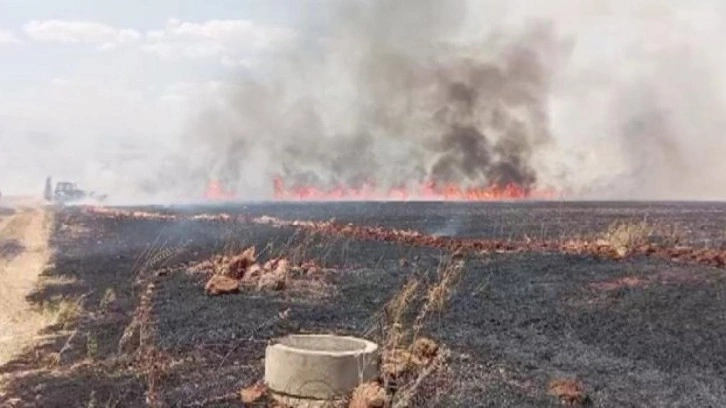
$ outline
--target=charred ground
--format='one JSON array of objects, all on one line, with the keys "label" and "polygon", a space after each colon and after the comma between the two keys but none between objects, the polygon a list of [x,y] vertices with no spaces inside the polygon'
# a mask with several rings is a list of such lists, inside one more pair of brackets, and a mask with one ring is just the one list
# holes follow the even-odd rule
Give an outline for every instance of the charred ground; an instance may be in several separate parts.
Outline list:
[{"label": "charred ground", "polygon": [[[239,406],[238,391],[262,377],[264,348],[269,338],[296,331],[329,332],[375,337],[383,307],[412,276],[431,281],[439,265],[454,255],[448,248],[417,244],[409,239],[363,239],[357,234],[328,234],[329,229],[282,223],[256,222],[263,214],[281,220],[330,220],[343,225],[414,229],[424,233],[507,242],[580,239],[606,230],[613,222],[668,224],[679,234],[678,245],[713,250],[718,258],[724,242],[726,206],[718,204],[536,203],[510,204],[344,204],[266,205],[125,209],[116,212],[77,208],[58,210],[53,231],[54,262],[44,274],[55,283],[43,285],[28,299],[43,309],[56,310],[72,301],[79,308],[49,330],[46,341],[1,369],[10,379],[0,402],[12,402],[18,406]],[[451,350],[447,371],[425,383],[415,406],[559,407],[560,401],[548,392],[552,381],[570,377],[581,383],[592,407],[726,406],[724,375],[726,348],[726,302],[722,295],[726,286],[724,270],[699,263],[644,256],[636,251],[622,259],[552,250],[521,250],[513,251],[468,251],[456,254],[467,266],[446,310],[433,316],[424,327],[425,333]],[[193,271],[195,265],[217,254],[237,251],[251,245],[257,247],[261,261],[282,256],[316,263],[326,271],[309,283],[274,292],[243,288],[238,295],[206,297],[203,286],[210,275]]]}]

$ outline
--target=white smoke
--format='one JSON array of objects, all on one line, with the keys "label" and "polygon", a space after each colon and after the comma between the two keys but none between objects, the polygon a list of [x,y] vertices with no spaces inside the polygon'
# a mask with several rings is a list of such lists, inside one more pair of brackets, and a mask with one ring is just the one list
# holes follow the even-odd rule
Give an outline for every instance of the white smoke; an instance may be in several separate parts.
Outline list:
[{"label": "white smoke", "polygon": [[[38,154],[17,153],[19,145],[0,124],[2,170],[36,158],[38,163],[26,177],[12,177],[11,185],[21,187],[32,177],[41,192],[44,177],[58,172],[125,201],[174,201],[199,197],[210,179],[220,178],[247,198],[270,197],[273,177],[281,173],[295,179],[323,184],[355,183],[362,173],[396,184],[402,179],[418,183],[435,173],[446,179],[459,178],[463,185],[488,181],[515,167],[515,174],[536,187],[552,186],[575,198],[635,199],[726,199],[726,140],[721,133],[726,116],[726,51],[720,41],[726,37],[726,3],[706,0],[559,0],[536,2],[529,0],[330,0],[321,2],[304,17],[296,44],[260,59],[254,70],[233,83],[219,82],[199,98],[188,102],[183,129],[174,137],[154,138],[145,136],[134,141],[135,161],[98,140],[72,143],[79,148],[63,149],[70,143],[50,134],[51,142],[27,142]],[[479,72],[493,72],[500,68],[500,80],[531,102],[524,108],[507,107],[505,123],[528,123],[508,133],[495,127],[493,101],[510,99],[492,94],[490,82],[479,83]],[[521,66],[504,64],[515,49],[538,55],[524,82],[516,78]],[[475,128],[488,143],[471,143],[472,137],[452,137],[454,144],[441,142],[463,124]],[[87,119],[96,126],[110,128],[114,115]],[[463,99],[451,98],[452,90],[463,83]],[[118,128],[125,129],[131,122],[125,114]],[[142,122],[165,124],[166,117]],[[138,109],[141,116],[157,111]]]},{"label": "white smoke", "polygon": [[[715,43],[726,31],[726,16],[724,6],[716,2],[642,1],[601,1],[579,2],[560,1],[547,4],[550,10],[530,11],[551,19],[559,29],[573,41],[573,49],[567,64],[560,72],[551,96],[552,132],[557,142],[556,147],[540,158],[540,175],[559,181],[560,186],[580,196],[595,198],[640,199],[725,199],[723,155],[726,151],[726,139],[719,135],[726,113],[723,96],[726,53]],[[523,2],[512,2],[513,8]]]},{"label": "white smoke", "polygon": [[[254,197],[270,193],[272,177],[286,169],[306,182],[336,183],[366,172],[398,182],[401,177],[415,182],[426,177],[441,152],[431,146],[447,131],[440,121],[431,119],[435,110],[449,103],[437,96],[435,72],[452,77],[465,71],[463,61],[496,66],[509,47],[529,47],[535,51],[543,68],[532,73],[539,79],[529,85],[545,86],[529,95],[543,100],[545,119],[541,128],[527,130],[526,145],[517,157],[536,174],[536,186],[553,186],[574,198],[661,199],[726,199],[723,157],[726,141],[719,133],[726,110],[722,95],[726,56],[717,43],[726,30],[726,10],[715,3],[644,1],[558,1],[537,5],[530,1],[479,1],[455,2],[373,0],[352,2],[332,14],[337,18],[317,48],[279,56],[266,66],[273,81],[246,85],[230,91],[201,123],[210,128],[200,140],[194,132],[192,140],[209,154],[200,166]],[[486,93],[474,107],[474,122],[490,126],[488,102]],[[486,87],[462,76],[469,91],[488,92]],[[461,173],[463,162],[454,165],[463,185],[479,176]],[[536,132],[545,134],[544,144],[533,141]],[[472,145],[460,145],[470,152]]]}]

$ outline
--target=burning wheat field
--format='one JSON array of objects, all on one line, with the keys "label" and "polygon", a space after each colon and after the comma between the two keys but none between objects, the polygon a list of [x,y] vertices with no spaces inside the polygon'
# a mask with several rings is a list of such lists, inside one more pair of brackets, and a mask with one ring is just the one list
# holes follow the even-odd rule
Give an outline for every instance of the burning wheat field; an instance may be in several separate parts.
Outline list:
[{"label": "burning wheat field", "polygon": [[338,406],[363,407],[485,406],[540,407],[571,406],[619,407],[720,406],[726,405],[721,356],[726,355],[725,291],[726,245],[726,205],[705,203],[499,202],[289,202],[169,207],[118,207],[70,206],[54,210],[50,241],[54,256],[41,278],[47,281],[27,299],[55,317],[41,341],[1,367],[6,386],[0,400],[7,406],[285,406],[271,399],[264,381],[265,348],[270,340],[292,333],[325,333],[356,336],[374,341],[382,347],[377,378],[342,398]]},{"label": "burning wheat field", "polygon": [[[0,104],[0,407],[308,407],[373,408],[465,407],[726,407],[726,141],[724,137],[726,50],[714,40],[726,37],[726,7],[707,1],[608,0],[535,2],[527,0],[279,0],[248,2],[161,2],[125,18],[126,2],[102,13],[107,22],[29,18],[21,30],[0,26],[0,48],[8,73]],[[159,12],[170,13],[162,27],[153,26]],[[137,28],[112,26],[109,21],[135,23]],[[71,3],[56,10],[75,16]]]}]

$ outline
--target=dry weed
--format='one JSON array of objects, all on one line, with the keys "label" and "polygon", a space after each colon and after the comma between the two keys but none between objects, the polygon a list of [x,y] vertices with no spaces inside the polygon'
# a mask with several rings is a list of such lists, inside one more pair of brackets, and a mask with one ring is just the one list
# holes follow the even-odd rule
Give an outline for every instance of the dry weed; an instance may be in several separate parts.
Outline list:
[{"label": "dry weed", "polygon": [[384,308],[386,320],[383,324],[383,331],[381,371],[384,389],[391,390],[395,389],[395,393],[389,397],[391,407],[406,407],[421,391],[425,380],[442,372],[446,367],[449,352],[431,339],[419,336],[423,326],[433,313],[444,311],[453,293],[463,274],[465,264],[460,260],[451,258],[441,264],[437,272],[435,281],[427,285],[414,278],[407,281],[402,288]]},{"label": "dry weed", "polygon": [[359,385],[353,392],[347,408],[383,408],[388,405],[389,399],[383,387],[378,382],[370,382]]},{"label": "dry weed", "polygon": [[[444,372],[447,367],[447,363],[449,356],[449,351],[444,349],[439,349],[435,357],[430,361],[421,365],[412,378],[407,382],[401,384],[392,400],[392,408],[405,408],[411,406],[414,399],[418,396],[425,381],[431,377]],[[443,391],[438,388],[437,393]]]},{"label": "dry weed", "polygon": [[78,319],[82,312],[82,300],[80,299],[56,298],[51,300],[45,307],[47,313],[48,313],[53,317],[54,324],[59,325],[64,329],[71,327]]},{"label": "dry weed", "polygon": [[381,371],[384,377],[385,378],[391,380],[398,379],[412,372],[419,367],[423,365],[423,361],[419,360],[416,356],[406,349],[400,348],[396,348],[392,349],[384,349],[382,355]]},{"label": "dry weed", "polygon": [[419,296],[418,292],[421,284],[417,279],[414,278],[405,283],[403,287],[392,299],[386,306],[385,309],[388,319],[385,336],[384,347],[388,349],[395,349],[403,342],[406,335],[405,324],[404,319],[411,306]]},{"label": "dry weed", "polygon": [[655,227],[653,232],[659,236],[661,240],[663,245],[670,247],[675,247],[685,242],[688,233],[683,227],[676,225],[660,225]]},{"label": "dry weed", "polygon": [[655,227],[644,221],[639,223],[635,223],[617,222],[610,225],[601,238],[605,243],[615,250],[619,257],[623,257],[627,255],[637,248],[648,243],[654,232]]},{"label": "dry weed", "polygon": [[460,280],[464,269],[464,262],[460,260],[454,260],[453,258],[441,265],[437,272],[438,276],[438,280],[427,289],[426,301],[420,311],[414,323],[414,329],[416,338],[428,314],[438,312],[442,312],[450,299],[454,289]]},{"label": "dry weed", "polygon": [[90,360],[94,360],[98,356],[98,352],[99,348],[98,339],[95,334],[91,333],[86,333],[86,355]]},{"label": "dry weed", "polygon": [[112,311],[116,307],[117,301],[117,296],[113,288],[107,288],[99,304],[100,310],[105,313]]},{"label": "dry weed", "polygon": [[437,356],[439,349],[439,345],[434,341],[428,338],[422,337],[417,338],[411,346],[411,354],[416,358],[421,361],[426,362],[430,361]]},{"label": "dry weed", "polygon": [[243,388],[240,392],[240,398],[242,403],[246,405],[256,404],[262,402],[266,399],[268,391],[267,387],[261,382],[258,382],[250,386]]}]

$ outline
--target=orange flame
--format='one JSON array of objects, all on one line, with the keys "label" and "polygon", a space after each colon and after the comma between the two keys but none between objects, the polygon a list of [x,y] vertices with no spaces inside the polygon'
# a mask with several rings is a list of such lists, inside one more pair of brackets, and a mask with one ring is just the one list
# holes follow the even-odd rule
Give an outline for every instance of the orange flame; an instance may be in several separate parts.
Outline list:
[{"label": "orange flame", "polygon": [[541,199],[550,199],[558,197],[553,191],[547,190],[532,191],[515,184],[510,184],[503,187],[496,186],[463,188],[458,185],[450,183],[440,186],[433,182],[429,182],[413,187],[402,186],[391,188],[387,191],[376,189],[374,184],[368,183],[359,188],[350,188],[338,186],[328,190],[323,190],[313,186],[299,186],[287,188],[282,179],[278,177],[273,182],[275,199],[283,201],[341,201],[345,200],[378,201],[386,200],[395,201],[421,200],[436,201],[483,201]]},{"label": "orange flame", "polygon": [[222,185],[218,180],[211,180],[208,185],[206,190],[204,194],[205,199],[210,200],[217,201],[233,199],[235,198],[235,194],[231,192],[225,190]]}]

